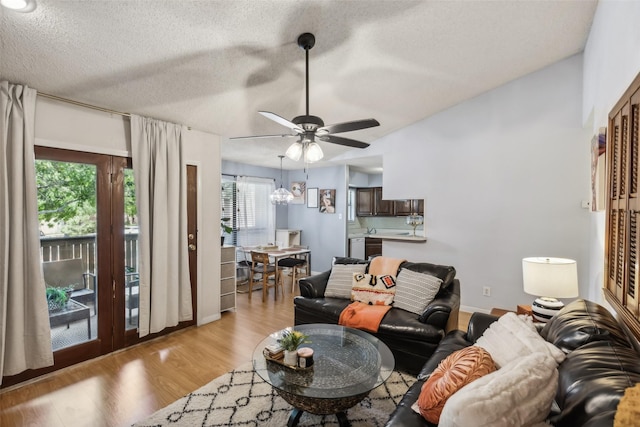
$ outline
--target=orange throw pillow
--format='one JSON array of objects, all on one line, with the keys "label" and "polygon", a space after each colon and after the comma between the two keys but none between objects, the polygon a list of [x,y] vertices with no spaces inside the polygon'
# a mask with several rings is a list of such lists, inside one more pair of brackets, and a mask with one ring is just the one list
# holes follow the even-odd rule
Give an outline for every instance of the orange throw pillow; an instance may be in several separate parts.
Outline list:
[{"label": "orange throw pillow", "polygon": [[488,352],[479,346],[470,346],[452,353],[440,363],[423,385],[417,403],[422,416],[431,423],[438,424],[441,412],[448,398],[464,386],[479,378],[496,370],[493,360]]}]

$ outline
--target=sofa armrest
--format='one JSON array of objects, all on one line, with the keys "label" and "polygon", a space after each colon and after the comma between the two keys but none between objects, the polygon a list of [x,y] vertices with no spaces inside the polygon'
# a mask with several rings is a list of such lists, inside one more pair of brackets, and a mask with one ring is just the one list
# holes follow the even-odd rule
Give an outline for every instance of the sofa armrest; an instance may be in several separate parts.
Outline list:
[{"label": "sofa armrest", "polygon": [[455,278],[452,284],[438,293],[435,299],[428,304],[423,312],[419,317],[419,321],[426,324],[432,325],[440,329],[447,331],[457,329],[458,315],[460,303],[460,282]]},{"label": "sofa armrest", "polygon": [[497,318],[499,317],[479,312],[476,312],[471,315],[467,329],[466,338],[469,342],[474,343],[480,338],[487,328],[494,322],[499,319]]},{"label": "sofa armrest", "polygon": [[324,297],[324,293],[330,276],[331,271],[330,270],[318,274],[313,276],[306,277],[299,280],[299,284],[301,296],[308,298],[319,298]]}]

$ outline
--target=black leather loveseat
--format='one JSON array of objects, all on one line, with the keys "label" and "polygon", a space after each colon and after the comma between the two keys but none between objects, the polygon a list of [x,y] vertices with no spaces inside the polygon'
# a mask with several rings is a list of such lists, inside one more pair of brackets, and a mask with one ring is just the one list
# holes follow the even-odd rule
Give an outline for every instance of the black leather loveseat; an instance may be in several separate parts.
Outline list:
[{"label": "black leather loveseat", "polygon": [[[613,426],[617,406],[626,389],[640,382],[640,355],[615,319],[606,309],[595,303],[580,299],[569,304],[542,329],[541,336],[565,352],[567,358],[558,366],[559,380],[555,401],[558,407],[549,414],[549,421],[556,427],[596,427]],[[473,313],[466,332],[458,330],[449,332],[424,366],[415,384],[408,390],[387,422],[386,426],[418,427],[433,426],[410,407],[418,400],[423,383],[440,362],[453,352],[473,344],[497,318],[487,314]]]},{"label": "black leather loveseat", "polygon": [[[433,301],[427,305],[423,313],[419,315],[394,307],[385,315],[375,336],[389,346],[396,360],[396,367],[407,372],[417,374],[434,351],[447,332],[457,328],[460,297],[460,283],[455,277],[454,267],[423,263],[403,262],[399,270],[403,268],[422,273],[426,273],[438,277],[443,281],[439,292]],[[352,302],[348,299],[325,297],[324,293],[330,276],[330,270],[316,275],[300,280],[301,296],[294,297],[295,313],[295,325],[315,323],[324,323],[337,324],[342,310]],[[335,258],[334,263],[343,264],[366,263],[367,261],[351,258]]]}]

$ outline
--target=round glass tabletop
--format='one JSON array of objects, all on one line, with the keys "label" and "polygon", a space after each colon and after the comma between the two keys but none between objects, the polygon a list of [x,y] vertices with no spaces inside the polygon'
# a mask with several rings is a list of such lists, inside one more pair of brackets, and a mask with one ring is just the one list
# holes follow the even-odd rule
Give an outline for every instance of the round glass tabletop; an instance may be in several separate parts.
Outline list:
[{"label": "round glass tabletop", "polygon": [[[271,334],[258,344],[253,353],[253,368],[260,377],[279,391],[302,397],[321,399],[337,399],[350,397],[366,393],[385,382],[392,373],[395,363],[394,357],[386,344],[370,334],[362,331],[337,325],[325,324],[309,324],[292,327]],[[310,342],[302,345],[314,349],[313,366],[306,369],[295,369],[266,359],[263,353],[265,346],[276,344],[284,330],[297,330],[307,335]]]}]

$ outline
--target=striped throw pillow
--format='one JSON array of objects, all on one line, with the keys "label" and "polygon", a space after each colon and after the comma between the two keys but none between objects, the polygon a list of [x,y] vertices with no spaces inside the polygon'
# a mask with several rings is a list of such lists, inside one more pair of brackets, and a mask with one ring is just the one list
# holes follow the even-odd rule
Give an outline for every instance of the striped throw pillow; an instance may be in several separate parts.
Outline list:
[{"label": "striped throw pillow", "polygon": [[434,299],[440,288],[442,280],[432,275],[416,272],[403,268],[397,276],[396,285],[396,292],[393,306],[417,314],[422,314],[426,306]]},{"label": "striped throw pillow", "polygon": [[350,299],[351,297],[351,293],[352,281],[354,273],[359,274],[357,273],[363,274],[367,266],[366,264],[349,264],[345,265],[335,264],[332,267],[331,273],[326,287],[324,297],[330,297]]}]

